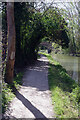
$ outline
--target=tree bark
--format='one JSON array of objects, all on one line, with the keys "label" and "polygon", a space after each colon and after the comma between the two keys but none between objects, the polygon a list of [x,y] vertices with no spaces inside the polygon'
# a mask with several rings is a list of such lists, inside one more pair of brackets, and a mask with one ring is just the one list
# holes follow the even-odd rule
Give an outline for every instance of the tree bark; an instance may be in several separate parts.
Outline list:
[{"label": "tree bark", "polygon": [[13,82],[14,73],[14,69],[15,55],[15,29],[14,14],[14,2],[8,2],[7,5],[7,18],[8,32],[8,37],[7,35],[8,39],[8,53],[7,57],[6,72],[6,82],[10,84],[14,83]]}]

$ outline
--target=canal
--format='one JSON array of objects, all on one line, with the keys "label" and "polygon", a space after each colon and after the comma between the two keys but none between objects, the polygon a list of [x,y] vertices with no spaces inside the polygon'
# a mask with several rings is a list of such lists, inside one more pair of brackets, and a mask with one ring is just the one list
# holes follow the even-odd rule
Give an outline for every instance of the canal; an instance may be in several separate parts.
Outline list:
[{"label": "canal", "polygon": [[62,54],[58,54],[52,53],[53,59],[54,59],[60,63],[67,71],[67,72],[72,78],[73,79],[77,82],[80,83],[79,80],[80,82],[80,57],[71,56]]}]

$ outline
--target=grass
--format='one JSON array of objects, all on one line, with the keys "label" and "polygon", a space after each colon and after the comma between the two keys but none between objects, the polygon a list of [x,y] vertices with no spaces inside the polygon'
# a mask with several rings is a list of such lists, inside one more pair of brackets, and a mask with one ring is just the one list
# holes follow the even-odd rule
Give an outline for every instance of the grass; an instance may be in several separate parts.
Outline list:
[{"label": "grass", "polygon": [[38,52],[38,54],[42,54],[48,58],[50,63],[53,63],[54,61],[55,65],[58,65],[60,63],[56,61],[50,56],[52,55],[45,53],[45,51],[43,52]]},{"label": "grass", "polygon": [[79,108],[80,106],[80,89],[77,83],[71,78],[70,77],[67,73],[65,69],[57,62],[54,60],[53,59],[51,56],[51,55],[45,53],[39,52],[39,54],[42,54],[46,56],[49,60],[49,67],[48,74],[49,84],[52,96],[52,102],[53,106],[56,116],[56,118],[78,118],[79,112],[78,110],[80,110]]},{"label": "grass", "polygon": [[[2,112],[3,114],[6,110],[9,104],[13,99],[15,97],[15,93],[14,95],[12,88],[12,85],[8,85],[7,83],[3,82],[2,85]],[[21,73],[18,73],[14,79],[13,83],[16,89],[20,89],[19,88],[22,83],[22,81],[23,73],[19,72]]]}]

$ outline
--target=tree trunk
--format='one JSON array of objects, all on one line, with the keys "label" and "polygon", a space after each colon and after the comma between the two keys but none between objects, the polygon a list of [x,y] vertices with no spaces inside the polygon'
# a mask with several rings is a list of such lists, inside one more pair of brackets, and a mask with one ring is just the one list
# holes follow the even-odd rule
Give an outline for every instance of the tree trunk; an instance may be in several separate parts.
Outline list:
[{"label": "tree trunk", "polygon": [[13,82],[14,70],[15,54],[15,29],[14,14],[14,2],[8,2],[7,5],[7,18],[8,32],[8,53],[7,57],[6,72],[6,82],[10,84],[14,83]]}]

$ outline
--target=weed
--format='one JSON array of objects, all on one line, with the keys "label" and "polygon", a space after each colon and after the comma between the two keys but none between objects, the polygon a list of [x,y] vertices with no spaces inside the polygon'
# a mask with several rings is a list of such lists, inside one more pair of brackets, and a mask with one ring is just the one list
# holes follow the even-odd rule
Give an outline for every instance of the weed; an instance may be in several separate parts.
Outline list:
[{"label": "weed", "polygon": [[[6,110],[9,104],[13,99],[15,97],[15,93],[14,95],[12,88],[12,85],[8,85],[7,83],[3,82],[2,85],[2,112],[3,114]],[[14,79],[13,83],[16,89],[20,89],[19,88],[22,83],[22,79],[23,73],[18,73]]]}]

